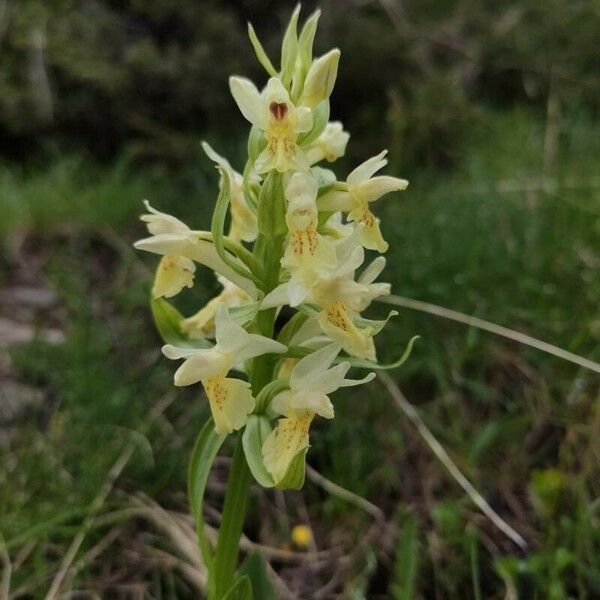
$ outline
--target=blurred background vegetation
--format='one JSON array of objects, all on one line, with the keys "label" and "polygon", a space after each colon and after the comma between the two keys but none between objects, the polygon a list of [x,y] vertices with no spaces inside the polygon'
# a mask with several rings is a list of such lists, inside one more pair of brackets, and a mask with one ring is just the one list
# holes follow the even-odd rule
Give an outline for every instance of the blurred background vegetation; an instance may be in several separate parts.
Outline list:
[{"label": "blurred background vegetation", "polygon": [[[265,82],[245,34],[246,21],[251,18],[270,55],[277,58],[279,39],[294,4],[265,0],[52,0],[0,0],[0,526],[5,596],[43,599],[60,572],[66,597],[197,598],[196,558],[190,553],[185,484],[187,456],[207,409],[197,390],[175,390],[146,306],[153,263],[130,248],[143,231],[136,219],[143,199],[205,229],[216,192],[216,173],[199,149],[204,137],[239,168],[246,126],[227,90],[227,75],[237,73]],[[390,250],[386,274],[396,293],[462,311],[527,333],[594,360],[600,361],[600,100],[600,6],[597,0],[517,0],[509,3],[478,0],[323,0],[317,50],[341,47],[342,59],[331,111],[353,133],[347,155],[336,168],[339,177],[384,146],[390,149],[390,173],[411,180],[409,191],[378,206]],[[327,492],[314,474],[301,493],[255,492],[246,533],[261,546],[283,585],[297,598],[567,599],[600,597],[600,408],[598,374],[478,330],[418,312],[403,310],[382,336],[381,357],[395,358],[413,333],[422,336],[409,362],[392,376],[447,451],[495,509],[529,542],[522,552],[478,512],[381,387],[337,397],[335,421],[317,425],[308,462],[325,477],[376,505],[350,504],[346,496]],[[208,523],[217,523],[227,465],[223,458],[210,481]],[[205,273],[180,305],[188,313],[218,290]],[[312,526],[315,541],[307,549],[294,546],[290,529],[300,523]],[[317,4],[304,2],[304,15]]]}]

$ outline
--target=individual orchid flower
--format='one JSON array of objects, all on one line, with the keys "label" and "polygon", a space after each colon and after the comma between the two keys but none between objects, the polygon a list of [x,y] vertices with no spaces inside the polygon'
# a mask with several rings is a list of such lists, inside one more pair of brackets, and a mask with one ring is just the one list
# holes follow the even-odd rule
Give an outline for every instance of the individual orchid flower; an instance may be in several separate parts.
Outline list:
[{"label": "individual orchid flower", "polygon": [[262,95],[251,81],[244,77],[232,76],[229,81],[232,95],[244,117],[263,132],[267,143],[266,147],[255,160],[254,167],[257,173],[265,173],[273,169],[283,173],[292,170],[308,171],[310,165],[305,153],[297,144],[298,135],[312,129],[312,111],[307,107],[296,107],[291,100],[288,92],[279,78],[274,77],[270,78]]},{"label": "individual orchid flower", "polygon": [[387,193],[404,190],[409,185],[407,180],[389,176],[374,176],[374,174],[386,165],[388,161],[385,157],[387,149],[379,154],[367,160],[352,171],[346,179],[346,183],[325,193],[318,201],[319,210],[336,212],[340,211],[347,212],[350,221],[364,224],[360,241],[365,248],[385,252],[389,246],[382,236],[379,225],[379,219],[374,216],[369,205]]},{"label": "individual orchid flower", "polygon": [[172,360],[184,359],[183,363],[175,373],[174,382],[176,386],[187,386],[201,381],[209,401],[217,433],[224,434],[237,430],[244,426],[248,415],[253,411],[255,404],[248,382],[227,377],[228,372],[239,363],[264,354],[285,352],[286,348],[283,344],[261,335],[248,333],[232,319],[226,306],[219,305],[215,318],[215,327],[216,345],[211,349],[189,348],[182,348],[167,344],[162,349],[164,355]]},{"label": "individual orchid flower", "polygon": [[262,454],[265,467],[276,483],[282,480],[295,457],[309,446],[309,427],[316,414],[330,420],[334,416],[334,408],[328,396],[339,388],[354,386],[369,382],[376,376],[372,372],[359,381],[344,378],[351,366],[348,362],[343,362],[333,367],[331,365],[341,350],[341,344],[332,343],[303,358],[292,368],[290,376],[290,389],[277,395],[271,402],[270,411],[283,416],[275,428],[266,438],[262,447]]},{"label": "individual orchid flower", "polygon": [[[153,294],[155,298],[162,296],[171,297],[177,294],[185,287],[192,287],[195,268],[194,262],[202,264],[222,275],[241,288],[253,298],[257,297],[257,288],[253,282],[237,273],[223,261],[212,243],[202,238],[210,236],[209,232],[191,230],[187,225],[172,215],[160,212],[150,206],[149,201],[143,201],[149,213],[142,215],[141,220],[146,223],[150,236],[134,243],[135,248],[163,256],[156,273]],[[237,260],[232,255],[231,260]]]},{"label": "individual orchid flower", "polygon": [[[245,198],[243,190],[243,176],[235,170],[227,160],[216,152],[207,142],[203,141],[202,148],[209,158],[225,171],[229,177],[230,187],[230,203],[231,223],[228,237],[235,241],[240,241],[251,242],[255,240],[257,235],[257,218],[255,213],[248,205]],[[220,181],[220,189],[223,184],[223,174]]]},{"label": "individual orchid flower", "polygon": [[352,318],[358,316],[356,308],[370,303],[374,296],[373,282],[361,283],[354,280],[355,271],[364,262],[364,249],[356,244],[356,237],[360,236],[362,225],[356,229],[354,234],[336,245],[337,267],[325,276],[316,277],[309,281],[293,278],[277,287],[264,298],[261,304],[261,309],[284,305],[297,306],[304,302],[316,304],[321,308],[317,320],[323,332],[331,339],[340,343],[348,354],[371,360],[376,360],[375,348],[373,338],[375,331],[368,327],[357,327]]},{"label": "individual orchid flower", "polygon": [[299,278],[304,281],[309,280],[317,274],[326,272],[335,267],[336,258],[333,242],[329,239],[317,232],[318,220],[318,212],[316,202],[318,187],[317,181],[310,172],[296,172],[291,178],[285,190],[285,195],[288,202],[286,217],[286,221],[288,228],[288,241],[281,264],[292,273],[292,277]]},{"label": "individual orchid flower", "polygon": [[182,332],[187,334],[190,339],[204,339],[208,337],[214,337],[215,327],[215,316],[220,305],[226,306],[229,308],[233,308],[245,305],[253,301],[252,299],[246,292],[223,276],[216,276],[223,287],[223,289],[219,295],[212,299],[194,315],[181,321],[180,325]]},{"label": "individual orchid flower", "polygon": [[329,162],[333,162],[345,154],[347,144],[351,135],[343,129],[342,123],[338,121],[334,121],[327,124],[325,128],[318,138],[308,146],[306,152],[309,162],[312,165],[325,159]]},{"label": "individual orchid flower", "polygon": [[[348,307],[351,312],[357,315],[366,310],[373,300],[382,296],[390,295],[391,291],[391,284],[384,282],[374,282],[386,266],[386,257],[380,256],[376,258],[365,268],[357,279],[357,283],[363,286],[363,293],[355,295],[352,300],[348,302]],[[369,289],[366,292],[364,286]]]}]

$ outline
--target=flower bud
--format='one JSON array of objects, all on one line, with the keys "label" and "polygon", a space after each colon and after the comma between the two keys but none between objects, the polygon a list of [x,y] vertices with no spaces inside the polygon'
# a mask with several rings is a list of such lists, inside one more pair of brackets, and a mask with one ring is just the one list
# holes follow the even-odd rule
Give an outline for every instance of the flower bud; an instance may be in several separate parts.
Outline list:
[{"label": "flower bud", "polygon": [[339,49],[332,49],[331,51],[314,61],[307,75],[300,104],[312,108],[330,96],[336,79],[340,54]]}]

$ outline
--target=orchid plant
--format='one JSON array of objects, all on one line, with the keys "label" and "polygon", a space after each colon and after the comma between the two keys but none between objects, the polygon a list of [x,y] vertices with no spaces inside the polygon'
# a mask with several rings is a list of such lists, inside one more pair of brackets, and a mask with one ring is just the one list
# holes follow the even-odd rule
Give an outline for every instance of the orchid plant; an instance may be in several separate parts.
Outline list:
[{"label": "orchid plant", "polygon": [[[154,279],[151,306],[157,327],[164,340],[163,353],[169,359],[182,362],[174,374],[175,386],[203,385],[212,416],[199,434],[190,462],[189,495],[202,555],[208,574],[207,592],[210,599],[253,597],[249,579],[236,573],[238,549],[251,479],[266,488],[299,488],[303,485],[310,426],[315,417],[334,418],[334,408],[330,396],[339,388],[362,385],[372,380],[376,369],[397,367],[409,355],[412,341],[396,364],[382,365],[377,362],[374,338],[388,321],[369,320],[361,315],[374,299],[390,293],[390,284],[375,281],[386,265],[382,255],[388,248],[372,208],[375,201],[389,193],[406,189],[407,180],[375,174],[387,165],[386,151],[364,161],[341,182],[332,170],[321,165],[343,157],[350,136],[339,121],[330,121],[330,98],[337,75],[340,51],[336,48],[315,59],[312,48],[320,12],[312,13],[298,33],[299,6],[295,9],[283,37],[280,69],[274,67],[250,24],[249,37],[258,59],[269,77],[261,92],[249,79],[233,75],[229,81],[231,93],[242,115],[250,122],[247,161],[241,173],[204,141],[202,147],[221,175],[210,231],[194,230],[173,216],[159,212],[146,203],[147,214],[142,215],[150,236],[135,243],[136,248],[161,255]],[[207,540],[203,519],[203,496],[211,464],[228,435],[237,437],[216,547]],[[184,318],[168,300],[186,287],[192,288],[198,263],[213,270],[224,290],[196,313]],[[351,368],[370,371],[360,379],[345,378]],[[365,250],[379,254],[365,267]],[[224,225],[229,214],[228,234]]]}]

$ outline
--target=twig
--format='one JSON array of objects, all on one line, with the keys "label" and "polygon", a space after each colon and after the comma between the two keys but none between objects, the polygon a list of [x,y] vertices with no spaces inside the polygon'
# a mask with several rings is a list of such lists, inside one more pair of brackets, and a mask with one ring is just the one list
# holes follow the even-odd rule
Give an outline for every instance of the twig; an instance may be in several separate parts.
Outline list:
[{"label": "twig", "polygon": [[306,467],[306,474],[310,480],[330,494],[339,498],[344,501],[354,505],[368,513],[378,520],[384,518],[384,513],[380,508],[366,499],[344,488],[326,478],[313,468],[307,464]]},{"label": "twig", "polygon": [[503,520],[491,507],[483,497],[466,478],[462,473],[427,427],[414,407],[410,404],[396,384],[387,374],[380,372],[378,376],[398,406],[414,425],[421,436],[429,446],[436,456],[452,476],[484,514],[490,519],[495,526],[520,547],[524,550],[528,547],[524,539]]},{"label": "twig", "polygon": [[525,334],[463,313],[433,304],[400,296],[392,295],[378,299],[380,302],[415,310],[451,320],[484,330],[517,342],[537,349],[572,363],[600,374],[600,364],[591,360]]}]

